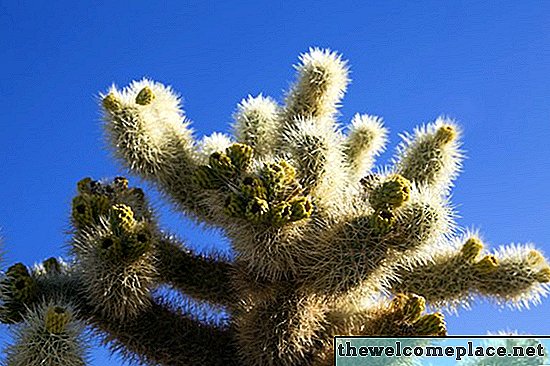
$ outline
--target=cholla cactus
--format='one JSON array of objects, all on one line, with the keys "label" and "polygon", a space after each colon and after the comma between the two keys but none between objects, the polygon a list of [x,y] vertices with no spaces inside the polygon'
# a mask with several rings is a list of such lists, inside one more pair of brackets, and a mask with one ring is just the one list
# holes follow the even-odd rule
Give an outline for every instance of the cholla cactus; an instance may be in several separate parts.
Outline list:
[{"label": "cholla cactus", "polygon": [[[357,114],[346,133],[337,122],[338,108],[349,81],[347,64],[337,53],[313,48],[299,60],[297,80],[287,93],[284,106],[263,95],[243,99],[234,116],[233,137],[217,133],[196,142],[177,96],[170,88],[149,80],[140,80],[121,90],[113,86],[102,98],[106,135],[115,155],[131,172],[155,184],[180,212],[210,227],[221,229],[230,240],[235,255],[232,261],[220,255],[198,255],[158,226],[155,215],[141,189],[131,187],[123,177],[101,182],[86,178],[78,183],[71,216],[73,235],[69,265],[53,259],[31,269],[20,263],[9,268],[1,279],[2,322],[24,324],[16,345],[9,349],[8,365],[79,364],[83,359],[80,347],[75,347],[72,321],[85,322],[101,335],[112,349],[143,363],[169,365],[332,365],[333,335],[444,336],[447,330],[442,313],[429,311],[469,306],[478,295],[503,304],[519,307],[538,302],[550,283],[550,267],[541,253],[529,245],[514,245],[490,252],[475,233],[458,236],[448,194],[461,165],[460,130],[454,122],[443,117],[404,136],[392,166],[373,171],[374,158],[384,149],[387,133],[380,117]],[[178,304],[155,289],[166,285],[199,303],[206,303],[226,311],[227,319],[221,322],[198,316],[193,305]],[[65,331],[71,333],[62,343],[52,340]],[[52,361],[48,347],[60,361]]]}]

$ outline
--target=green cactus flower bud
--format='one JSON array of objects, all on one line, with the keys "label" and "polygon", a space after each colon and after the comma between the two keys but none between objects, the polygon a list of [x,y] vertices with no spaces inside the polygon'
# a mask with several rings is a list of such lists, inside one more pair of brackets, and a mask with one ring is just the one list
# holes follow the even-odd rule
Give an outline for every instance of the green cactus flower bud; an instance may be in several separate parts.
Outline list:
[{"label": "green cactus flower bud", "polygon": [[36,297],[37,291],[37,287],[36,282],[30,275],[27,268],[21,263],[17,263],[8,268],[6,274],[9,280],[9,288],[14,299],[20,302],[24,303],[32,300]]},{"label": "green cactus flower bud", "polygon": [[455,140],[457,136],[457,133],[456,128],[450,125],[444,125],[437,130],[435,134],[435,141],[442,145],[445,145]]},{"label": "green cactus flower bud", "polygon": [[242,180],[241,187],[241,191],[245,197],[257,197],[262,199],[266,199],[266,195],[267,193],[266,189],[263,184],[262,180],[257,177],[247,176]]},{"label": "green cactus flower bud", "polygon": [[220,152],[216,152],[211,154],[209,158],[209,164],[214,173],[221,177],[226,178],[230,178],[234,176],[236,172],[236,168],[232,163],[230,158],[225,154]]},{"label": "green cactus flower bud", "polygon": [[542,265],[546,263],[546,259],[544,257],[539,251],[535,250],[531,250],[527,255],[527,259],[528,261],[531,265],[536,266]]},{"label": "green cactus flower bud", "polygon": [[112,112],[117,112],[121,110],[122,109],[122,105],[120,101],[112,94],[108,94],[107,96],[103,98],[102,103],[103,106],[107,111]]},{"label": "green cactus flower bud", "polygon": [[111,223],[114,228],[120,229],[124,232],[131,232],[133,229],[136,223],[132,209],[128,206],[123,204],[118,204],[113,206],[112,205],[111,214]]},{"label": "green cactus flower bud", "polygon": [[91,183],[93,180],[89,177],[88,177],[81,179],[77,184],[77,189],[80,194],[84,194],[85,193],[87,194],[92,193],[91,190]]},{"label": "green cactus flower bud", "polygon": [[391,211],[381,211],[381,212],[368,216],[368,224],[372,231],[372,234],[376,236],[381,236],[385,235],[389,233],[393,227],[396,221],[395,217]]},{"label": "green cactus flower bud", "polygon": [[466,241],[466,242],[461,249],[461,252],[462,256],[466,261],[471,262],[475,260],[479,255],[483,249],[484,247],[483,243],[478,238],[472,237]]},{"label": "green cactus flower bud", "polygon": [[136,104],[143,105],[147,105],[151,104],[155,97],[154,93],[153,92],[150,88],[146,86],[137,95],[135,100]]},{"label": "green cactus flower bud", "polygon": [[58,260],[54,257],[47,258],[49,259],[44,260],[42,264],[43,264],[44,268],[47,273],[57,273],[61,271],[61,265]]},{"label": "green cactus flower bud", "polygon": [[435,313],[433,314],[428,314],[421,317],[415,322],[413,324],[418,335],[426,335],[441,336],[445,336],[447,332],[446,325],[443,314],[439,313]]},{"label": "green cactus flower bud", "polygon": [[272,224],[276,226],[283,225],[290,221],[292,213],[292,207],[288,202],[284,201],[273,206],[270,213],[271,215]]},{"label": "green cactus flower bud", "polygon": [[71,320],[71,313],[62,307],[58,306],[50,306],[46,311],[44,322],[45,329],[50,333],[55,334],[62,334]]},{"label": "green cactus flower bud", "polygon": [[6,275],[10,277],[21,276],[29,276],[29,273],[27,268],[24,264],[19,262],[9,267],[6,273]]},{"label": "green cactus flower bud", "polygon": [[313,206],[310,197],[305,196],[299,197],[292,200],[289,203],[291,207],[291,212],[290,221],[298,221],[307,218],[311,216],[313,210]]},{"label": "green cactus flower bud", "polygon": [[263,168],[260,174],[268,193],[269,199],[275,199],[280,192],[288,185],[294,183],[296,175],[296,171],[290,164],[283,160],[279,162],[267,164]]},{"label": "green cactus flower bud", "polygon": [[262,222],[266,215],[269,211],[269,205],[267,201],[258,197],[253,197],[248,203],[246,209],[246,217],[253,222],[257,223]]},{"label": "green cactus flower bud", "polygon": [[492,272],[498,268],[499,263],[497,258],[493,255],[487,255],[484,257],[478,262],[474,265],[477,270],[482,273],[485,273]]},{"label": "green cactus flower bud", "polygon": [[408,322],[414,322],[418,320],[421,316],[421,314],[425,311],[426,307],[426,303],[424,298],[413,294],[407,298],[403,307],[404,320]]},{"label": "green cactus flower bud", "polygon": [[230,159],[233,165],[240,171],[245,171],[250,165],[252,161],[253,149],[248,145],[237,143],[230,146],[226,149],[226,154]]},{"label": "green cactus flower bud", "polygon": [[99,216],[108,214],[110,207],[110,200],[106,196],[100,195],[82,194],[73,198],[72,207],[72,216],[75,227],[80,228],[95,224]]},{"label": "green cactus flower bud", "polygon": [[243,200],[239,195],[232,193],[227,197],[224,205],[224,209],[226,214],[232,217],[243,217],[245,212],[246,208],[245,204]]},{"label": "green cactus flower bud", "polygon": [[378,187],[373,191],[369,197],[369,201],[375,210],[391,209],[400,207],[410,198],[411,184],[409,180],[398,174],[396,174],[389,177]]},{"label": "green cactus flower bud", "polygon": [[538,282],[542,283],[546,283],[550,282],[550,267],[548,266],[536,273],[535,277]]},{"label": "green cactus flower bud", "polygon": [[118,176],[120,177],[115,177],[113,181],[113,185],[116,190],[123,191],[128,189],[128,185],[129,185],[128,179],[127,179],[124,177]]}]

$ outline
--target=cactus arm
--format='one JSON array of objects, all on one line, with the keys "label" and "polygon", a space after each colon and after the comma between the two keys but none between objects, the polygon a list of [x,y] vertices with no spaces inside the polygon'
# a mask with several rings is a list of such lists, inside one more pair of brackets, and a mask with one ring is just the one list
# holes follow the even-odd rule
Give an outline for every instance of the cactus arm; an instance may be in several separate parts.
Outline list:
[{"label": "cactus arm", "polygon": [[274,100],[268,97],[261,96],[261,94],[255,97],[250,96],[240,102],[234,115],[233,131],[238,142],[251,146],[254,150],[256,157],[264,157],[274,153],[280,108]]},{"label": "cactus arm", "polygon": [[383,126],[381,118],[376,116],[356,114],[353,118],[344,144],[344,150],[346,161],[349,167],[350,183],[356,183],[368,173],[374,162],[374,158],[382,152],[387,141],[388,130]]},{"label": "cactus arm", "polygon": [[397,175],[390,175],[370,193],[368,207],[364,201],[356,206],[356,212],[341,222],[333,224],[329,223],[323,226],[330,227],[333,231],[312,236],[310,245],[316,249],[316,257],[309,261],[307,279],[316,290],[332,293],[341,293],[361,287],[368,281],[378,281],[388,273],[388,263],[392,263],[403,257],[409,257],[433,241],[446,231],[450,225],[449,210],[445,201],[422,190],[418,190],[405,179]]},{"label": "cactus arm", "polygon": [[433,123],[416,129],[413,135],[403,134],[403,141],[398,148],[397,156],[394,160],[396,172],[418,185],[427,185],[444,193],[448,192],[461,167],[462,156],[459,139],[460,131],[453,121],[443,118],[439,118]]},{"label": "cactus arm", "polygon": [[236,303],[235,295],[231,287],[230,277],[233,268],[233,264],[223,259],[210,256],[199,255],[186,248],[173,237],[164,236],[158,240],[157,249],[157,265],[159,281],[167,283],[176,289],[192,297],[197,300],[207,301],[211,304],[225,306],[230,308]]},{"label": "cactus arm", "polygon": [[110,345],[111,350],[121,352],[127,359],[145,361],[158,364],[171,366],[203,365],[208,366],[237,365],[238,357],[232,341],[233,335],[229,329],[198,321],[191,315],[181,310],[176,310],[165,304],[155,302],[150,308],[140,314],[135,320],[126,322],[103,317],[95,314],[90,318],[94,327],[105,334],[105,342]]},{"label": "cactus arm", "polygon": [[195,144],[189,124],[180,108],[180,101],[170,88],[148,80],[133,83],[122,91],[113,87],[102,100],[107,138],[117,158],[134,173],[156,184],[179,208],[203,220],[208,216],[200,204],[200,189],[193,184],[192,177],[197,164]]},{"label": "cactus arm", "polygon": [[285,100],[286,104],[282,114],[282,130],[291,130],[300,118],[314,118],[320,123],[328,122],[332,124],[332,120],[336,113],[337,109],[349,82],[347,65],[337,53],[326,50],[313,49],[300,57],[300,63],[295,67],[298,74],[297,80],[288,93]]},{"label": "cactus arm", "polygon": [[430,305],[454,308],[458,306],[469,306],[476,296],[488,297],[500,304],[518,307],[527,306],[540,301],[540,297],[546,294],[550,277],[550,268],[541,253],[528,246],[512,246],[504,247],[492,254],[483,252],[483,245],[477,236],[471,236],[460,245],[438,251],[431,261],[414,265],[400,265],[395,272],[396,279],[392,285],[391,290],[395,292],[411,292],[423,296]]}]

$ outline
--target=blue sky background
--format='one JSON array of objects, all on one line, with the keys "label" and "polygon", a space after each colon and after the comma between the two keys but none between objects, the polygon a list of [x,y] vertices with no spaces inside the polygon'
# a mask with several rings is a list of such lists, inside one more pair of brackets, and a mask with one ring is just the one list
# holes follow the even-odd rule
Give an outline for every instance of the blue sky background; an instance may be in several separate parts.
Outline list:
[{"label": "blue sky background", "polygon": [[[330,47],[350,59],[352,83],[343,102],[341,123],[347,123],[356,112],[381,115],[391,131],[391,145],[380,161],[388,161],[401,132],[445,114],[457,118],[464,130],[464,146],[468,157],[453,193],[453,202],[459,207],[461,226],[478,228],[490,245],[533,242],[550,256],[550,198],[548,187],[550,168],[550,2],[532,1],[414,1],[263,2],[259,1],[86,2],[62,1],[0,1],[0,179],[0,224],[8,265],[18,260],[29,264],[53,255],[63,255],[71,199],[75,192],[75,184],[81,177],[113,177],[123,172],[104,148],[96,95],[114,82],[120,86],[144,75],[171,85],[183,95],[187,113],[199,135],[227,131],[236,103],[249,94],[265,93],[279,99],[295,75],[291,66],[309,46]],[[451,334],[485,334],[487,330],[515,329],[534,334],[550,334],[550,298],[529,311],[500,311],[486,302],[447,320]],[[166,205],[161,209],[162,223],[200,250],[217,247],[227,251],[227,244],[214,234],[201,232]],[[93,350],[93,365],[119,365],[118,358],[108,358],[105,350]],[[8,340],[3,330],[1,341]]]}]

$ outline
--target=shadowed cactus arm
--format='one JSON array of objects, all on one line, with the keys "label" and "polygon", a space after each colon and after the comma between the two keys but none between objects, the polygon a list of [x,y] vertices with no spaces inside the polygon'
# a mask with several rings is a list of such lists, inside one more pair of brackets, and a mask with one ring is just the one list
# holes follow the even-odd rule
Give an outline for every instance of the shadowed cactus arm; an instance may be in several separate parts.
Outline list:
[{"label": "shadowed cactus arm", "polygon": [[433,255],[431,260],[423,263],[398,266],[395,272],[396,278],[392,285],[391,290],[395,292],[410,292],[423,296],[430,305],[445,307],[469,306],[475,296],[489,297],[498,303],[520,307],[539,302],[542,295],[546,294],[550,277],[550,268],[547,262],[540,252],[529,246],[514,246],[504,247],[492,254],[484,253],[483,244],[476,236],[471,236],[465,240],[462,245],[439,250]]},{"label": "shadowed cactus arm", "polygon": [[198,255],[187,249],[173,237],[164,236],[159,239],[157,246],[158,260],[157,264],[159,281],[167,283],[176,289],[198,300],[206,301],[214,305],[222,305],[230,308],[235,305],[236,295],[232,289],[230,276],[234,265],[221,257]]},{"label": "shadowed cactus arm", "polygon": [[129,360],[135,360],[146,361],[157,364],[178,366],[197,365],[214,366],[239,365],[237,353],[234,345],[232,331],[225,326],[219,326],[198,320],[191,314],[162,303],[154,302],[152,306],[140,314],[132,321],[118,321],[93,315],[91,319],[93,326],[105,335],[105,340],[110,346],[112,350],[120,352]]}]

